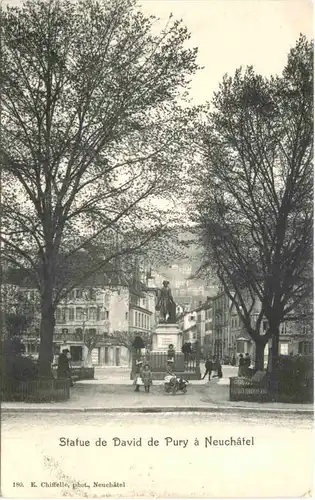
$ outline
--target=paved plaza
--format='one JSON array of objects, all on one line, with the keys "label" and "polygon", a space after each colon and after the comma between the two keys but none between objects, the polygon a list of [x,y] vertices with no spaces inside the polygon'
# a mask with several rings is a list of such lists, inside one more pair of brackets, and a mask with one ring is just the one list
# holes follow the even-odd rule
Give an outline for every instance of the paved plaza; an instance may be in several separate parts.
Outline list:
[{"label": "paved plaza", "polygon": [[163,381],[154,381],[149,394],[145,393],[142,387],[139,392],[135,392],[132,380],[130,380],[130,369],[122,367],[112,368],[95,368],[95,380],[77,381],[71,391],[70,401],[62,402],[37,404],[12,402],[2,404],[2,411],[61,411],[65,410],[72,411],[142,411],[231,411],[240,409],[270,412],[278,411],[299,412],[313,412],[313,404],[305,404],[301,405],[285,403],[269,403],[235,402],[229,401],[229,377],[237,375],[237,368],[229,366],[223,366],[223,379],[214,378],[209,381],[205,380],[191,381],[186,394],[179,392],[175,395],[164,393]]}]

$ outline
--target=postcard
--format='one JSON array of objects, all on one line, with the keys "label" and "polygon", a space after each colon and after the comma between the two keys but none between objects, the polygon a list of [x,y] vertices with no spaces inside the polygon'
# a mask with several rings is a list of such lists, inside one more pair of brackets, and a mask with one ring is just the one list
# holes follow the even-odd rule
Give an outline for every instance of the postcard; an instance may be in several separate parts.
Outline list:
[{"label": "postcard", "polygon": [[0,254],[1,270],[1,495],[5,498],[310,498],[314,495],[313,412],[314,359],[313,324],[313,16],[311,0],[4,0],[1,9],[1,112],[0,116],[1,186]]}]

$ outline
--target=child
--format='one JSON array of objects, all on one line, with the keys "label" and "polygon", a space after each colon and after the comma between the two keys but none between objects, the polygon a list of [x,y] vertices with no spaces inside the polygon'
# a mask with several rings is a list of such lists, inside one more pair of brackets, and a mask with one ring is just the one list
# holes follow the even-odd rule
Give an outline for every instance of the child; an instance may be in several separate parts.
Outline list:
[{"label": "child", "polygon": [[167,365],[168,367],[172,367],[172,369],[174,369],[175,363],[175,352],[173,344],[170,344],[167,353]]},{"label": "child", "polygon": [[167,356],[167,360],[170,361],[174,362],[175,360],[175,352],[173,344],[170,344],[168,349]]},{"label": "child", "polygon": [[135,388],[135,392],[139,392],[140,388],[140,385],[142,385],[142,370],[143,372],[142,365],[142,361],[140,360],[141,361],[136,361],[136,373],[134,382]]},{"label": "child", "polygon": [[146,392],[150,392],[150,387],[152,384],[152,374],[150,370],[150,368],[148,364],[146,364],[143,369],[141,377],[144,385],[145,391]]}]

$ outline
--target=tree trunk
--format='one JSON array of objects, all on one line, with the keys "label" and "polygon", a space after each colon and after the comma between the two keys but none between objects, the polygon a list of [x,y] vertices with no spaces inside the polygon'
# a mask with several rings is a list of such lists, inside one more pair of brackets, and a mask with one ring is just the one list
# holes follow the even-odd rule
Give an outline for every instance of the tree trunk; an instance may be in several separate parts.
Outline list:
[{"label": "tree trunk", "polygon": [[94,348],[90,349],[88,348],[87,356],[86,361],[86,367],[91,368],[93,366],[92,361],[92,349]]},{"label": "tree trunk", "polygon": [[265,349],[266,341],[263,341],[259,340],[255,342],[255,369],[256,371],[260,371],[264,370],[264,353]]},{"label": "tree trunk", "polygon": [[277,365],[279,354],[279,326],[272,327],[271,348],[269,355],[270,357],[270,384],[271,390],[276,391],[277,387]]},{"label": "tree trunk", "polygon": [[51,365],[53,358],[53,337],[55,322],[55,310],[53,304],[53,292],[51,284],[49,282],[43,286],[45,286],[41,301],[41,314],[40,337],[39,360],[39,375],[45,377],[51,377],[52,375]]}]

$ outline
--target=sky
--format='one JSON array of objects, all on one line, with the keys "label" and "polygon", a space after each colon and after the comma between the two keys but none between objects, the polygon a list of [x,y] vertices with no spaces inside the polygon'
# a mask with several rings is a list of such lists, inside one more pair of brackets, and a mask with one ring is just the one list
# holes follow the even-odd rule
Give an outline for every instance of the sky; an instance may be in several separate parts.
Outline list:
[{"label": "sky", "polygon": [[295,43],[301,33],[312,39],[313,33],[312,28],[313,16],[311,0],[142,0],[140,3],[145,13],[158,16],[161,20],[161,25],[165,25],[170,11],[176,20],[181,18],[191,33],[190,45],[199,47],[198,63],[205,68],[194,76],[191,86],[191,97],[196,104],[200,104],[211,99],[213,92],[216,91],[225,73],[233,74],[237,67],[242,66],[253,65],[258,73],[265,75],[280,73],[285,65],[288,52]]}]

